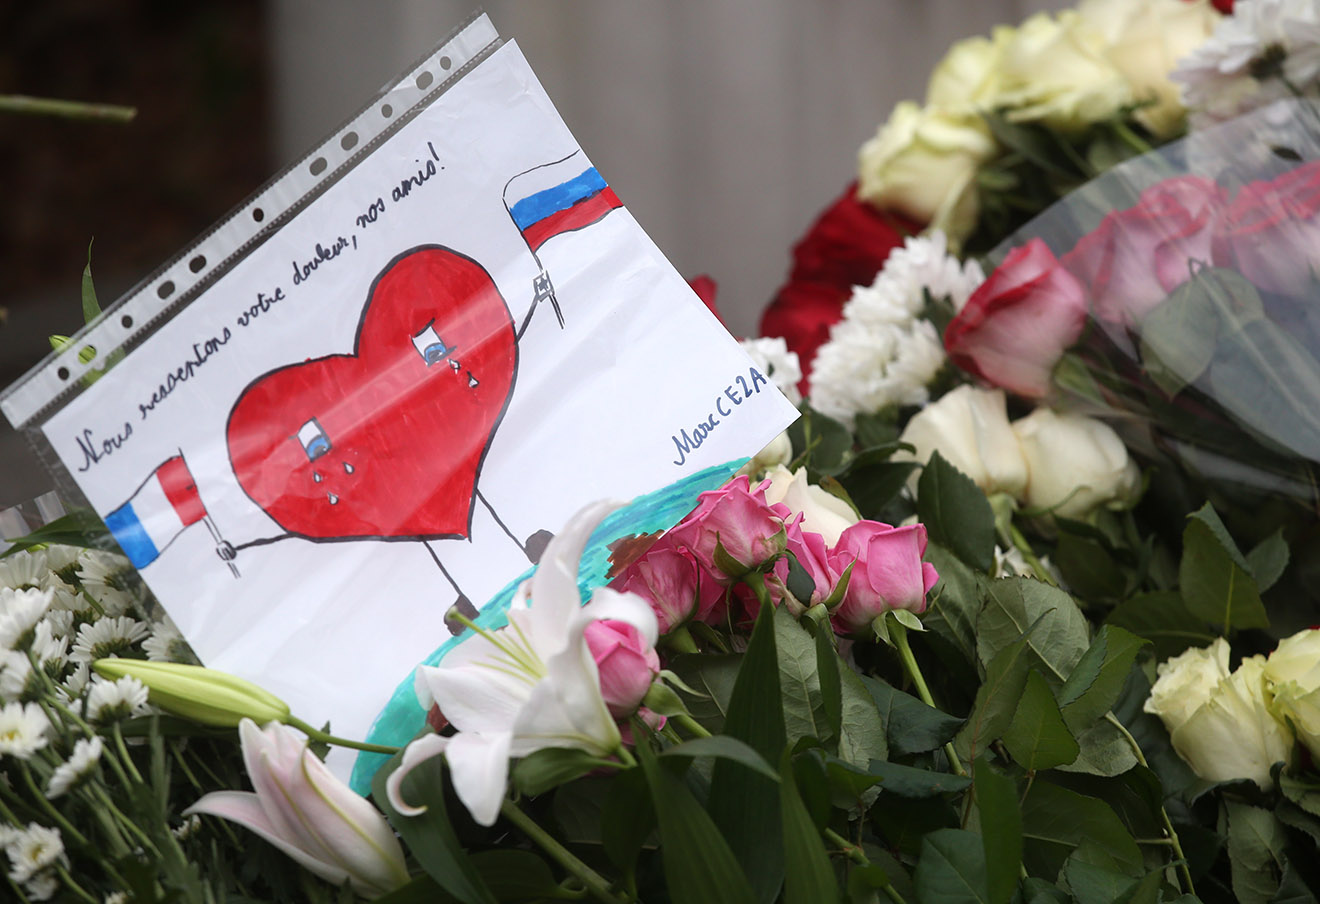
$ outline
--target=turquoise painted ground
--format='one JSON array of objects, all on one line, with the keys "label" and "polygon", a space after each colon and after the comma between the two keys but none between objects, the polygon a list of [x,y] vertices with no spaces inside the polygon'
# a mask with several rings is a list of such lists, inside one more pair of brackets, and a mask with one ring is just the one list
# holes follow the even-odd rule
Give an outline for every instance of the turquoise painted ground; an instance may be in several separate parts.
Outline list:
[{"label": "turquoise painted ground", "polygon": [[[608,568],[609,544],[622,537],[668,529],[692,509],[699,493],[718,487],[748,459],[744,459],[703,470],[665,488],[640,497],[607,517],[592,534],[579,566],[579,586],[585,602],[593,589],[604,584]],[[367,741],[372,743],[397,747],[405,746],[424,726],[426,714],[416,699],[413,678],[415,667],[409,669],[371,728]],[[505,586],[481,611],[475,622],[483,628],[492,630],[506,625],[506,610],[518,585],[533,573],[530,569]],[[359,794],[369,794],[372,775],[389,758],[381,754],[359,753],[351,777],[351,785]],[[471,633],[467,632],[445,642],[420,664],[434,666]]]}]

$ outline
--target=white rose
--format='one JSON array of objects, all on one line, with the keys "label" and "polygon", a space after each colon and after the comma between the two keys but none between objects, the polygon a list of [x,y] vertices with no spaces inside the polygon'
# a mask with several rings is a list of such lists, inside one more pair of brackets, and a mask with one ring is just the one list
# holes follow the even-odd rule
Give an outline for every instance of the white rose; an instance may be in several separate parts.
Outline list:
[{"label": "white rose", "polygon": [[878,206],[894,210],[945,232],[954,245],[966,238],[974,228],[979,210],[975,179],[980,166],[995,155],[998,148],[981,116],[973,112],[954,112],[906,101],[899,103],[875,137],[865,143],[859,151],[859,197]]},{"label": "white rose", "polygon": [[1001,82],[999,67],[1001,55],[1016,29],[1001,27],[995,29],[992,39],[978,36],[959,41],[953,45],[933,71],[928,84],[926,101],[928,105],[954,111],[976,111],[993,108],[996,104]]},{"label": "white rose", "polygon": [[750,477],[754,477],[769,469],[786,464],[792,459],[792,444],[786,431],[779,434],[739,470],[737,474],[745,474]]},{"label": "white rose", "polygon": [[1139,486],[1140,476],[1122,441],[1110,427],[1096,419],[1074,414],[1057,414],[1046,407],[1041,407],[1012,425],[1027,465],[1028,478],[1025,490],[1025,501],[1030,507],[1051,508],[1055,515],[1080,519],[1100,505],[1130,499]]},{"label": "white rose", "polygon": [[1230,676],[1221,680],[1200,706],[1194,709],[1179,726],[1170,730],[1172,746],[1198,776],[1209,781],[1253,780],[1265,791],[1274,787],[1269,771],[1275,762],[1289,762],[1294,743],[1287,726],[1267,709],[1264,690],[1264,657],[1256,656],[1244,660]]},{"label": "white rose", "polygon": [[820,534],[829,548],[835,546],[842,532],[860,520],[856,513],[847,502],[808,482],[806,470],[802,468],[792,472],[780,464],[767,473],[767,483],[762,484],[768,504],[782,503],[795,512],[804,515],[800,527],[805,531]]},{"label": "white rose", "polygon": [[1040,121],[1048,126],[1062,130],[1077,130],[1114,116],[1120,108],[1133,100],[1131,87],[1116,67],[1107,59],[1103,33],[1069,9],[1053,17],[1045,13],[1036,14],[1023,23],[1008,42],[1000,58],[999,74],[1001,81],[998,104],[1008,107],[1008,117],[1015,122]]},{"label": "white rose", "polygon": [[1320,630],[1307,629],[1281,641],[1265,664],[1265,684],[1269,708],[1274,715],[1291,723],[1301,741],[1315,757],[1320,757]]},{"label": "white rose", "polygon": [[1221,636],[1206,648],[1191,648],[1159,665],[1157,669],[1157,679],[1144,706],[1144,711],[1158,716],[1171,734],[1185,723],[1214,693],[1221,682],[1230,676],[1229,664],[1230,650],[1228,643]]},{"label": "white rose", "polygon": [[[900,441],[914,445],[916,453],[896,452],[891,460],[928,462],[934,450],[975,482],[987,495],[1002,491],[1020,499],[1027,482],[1027,465],[1007,417],[1005,396],[1002,390],[988,390],[963,384],[912,416],[900,437]],[[915,487],[915,477],[910,486]]]},{"label": "white rose", "polygon": [[1207,0],[1084,0],[1077,8],[1078,16],[1102,35],[1106,45],[1103,55],[1127,80],[1137,101],[1150,103],[1136,112],[1136,119],[1160,138],[1170,138],[1181,130],[1186,115],[1177,86],[1168,76],[1178,60],[1201,45],[1211,36],[1220,17]]}]

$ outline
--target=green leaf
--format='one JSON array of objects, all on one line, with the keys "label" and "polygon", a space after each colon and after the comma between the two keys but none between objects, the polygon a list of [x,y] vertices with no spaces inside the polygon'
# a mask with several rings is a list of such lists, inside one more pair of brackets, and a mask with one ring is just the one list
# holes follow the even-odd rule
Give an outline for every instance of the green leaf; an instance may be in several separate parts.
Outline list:
[{"label": "green leaf", "polygon": [[1147,641],[1112,625],[1105,625],[1100,630],[1061,688],[1058,699],[1064,719],[1073,732],[1084,731],[1111,710],[1121,694],[1129,672],[1138,653]]},{"label": "green leaf", "polygon": [[520,759],[512,771],[513,784],[522,793],[529,796],[535,796],[580,777],[601,765],[599,759],[581,750],[569,748],[545,748]]},{"label": "green leaf", "polygon": [[859,445],[868,452],[877,447],[891,451],[901,433],[893,411],[876,413],[859,413],[854,420],[855,432]]},{"label": "green leaf", "polygon": [[989,572],[994,565],[994,514],[984,494],[972,480],[947,461],[936,450],[924,469],[918,483],[918,518],[927,528],[929,540],[947,548],[968,565],[982,572]]},{"label": "green leaf", "polygon": [[798,560],[790,551],[785,558],[788,564],[788,573],[785,585],[791,595],[804,606],[810,605],[812,595],[815,590],[815,582]]},{"label": "green leaf", "polygon": [[787,741],[790,745],[805,737],[824,739],[829,733],[821,691],[815,644],[813,639],[784,607],[775,610],[773,620],[775,645],[778,653],[778,679],[782,692],[782,709]]},{"label": "green leaf", "polygon": [[974,763],[974,785],[981,829],[981,842],[985,857],[987,896],[990,904],[1007,904],[1018,886],[1022,854],[1022,825],[1015,784],[1011,779],[994,771],[983,758]]},{"label": "green leaf", "polygon": [[1282,575],[1288,564],[1290,557],[1289,546],[1283,537],[1281,527],[1252,549],[1246,556],[1250,572],[1261,594],[1268,591]]},{"label": "green leaf", "polygon": [[827,734],[822,740],[837,743],[841,733],[843,718],[843,700],[842,683],[838,659],[832,640],[833,634],[832,628],[827,624],[817,626],[815,638],[816,665]]},{"label": "green leaf", "polygon": [[1024,841],[1024,861],[1030,875],[1056,876],[1065,861],[1079,845],[1089,842],[1110,856],[1115,867],[1136,878],[1144,874],[1143,859],[1133,838],[1112,808],[1102,800],[1083,795],[1039,779],[1031,787],[1022,806]]},{"label": "green leaf", "polygon": [[1266,904],[1277,893],[1284,862],[1284,850],[1287,840],[1283,827],[1271,812],[1226,797],[1224,801],[1228,822],[1228,852],[1230,860],[1232,888],[1237,899],[1244,904]]},{"label": "green leaf", "polygon": [[1138,883],[1133,877],[1124,872],[1089,862],[1078,856],[1084,849],[1080,847],[1067,860],[1062,870],[1062,874],[1073,894],[1077,904],[1111,904],[1118,901]]},{"label": "green leaf", "polygon": [[610,782],[600,818],[599,832],[606,855],[626,875],[632,874],[637,856],[657,825],[655,813],[647,789],[646,775],[639,769],[630,769],[614,776]]},{"label": "green leaf", "polygon": [[668,757],[714,757],[738,763],[766,777],[775,782],[779,782],[779,774],[767,763],[763,757],[747,744],[729,735],[716,735],[706,738],[697,738],[664,750],[660,755],[662,759]]},{"label": "green leaf", "polygon": [[976,623],[982,608],[986,579],[974,572],[951,552],[938,544],[930,542],[925,557],[936,569],[940,578],[931,593],[932,602],[924,618],[927,629],[942,636],[964,655],[968,663],[976,663]]},{"label": "green leaf", "polygon": [[1073,762],[1081,751],[1078,743],[1066,726],[1053,694],[1041,673],[1034,669],[1029,672],[1023,693],[1011,723],[1003,735],[1004,744],[1015,761],[1030,773]]},{"label": "green leaf", "polygon": [[664,852],[663,863],[665,875],[672,900],[700,904],[753,904],[757,900],[739,863],[708,813],[692,795],[683,781],[661,766],[647,743],[637,746],[638,757],[650,790]]},{"label": "green leaf", "polygon": [[1029,625],[1039,622],[1028,643],[1034,661],[1052,688],[1061,687],[1089,646],[1087,621],[1070,595],[1059,589],[1030,578],[1018,577],[990,581],[988,601],[978,621],[977,649],[982,664],[987,664],[1006,646],[1015,643]]},{"label": "green leaf", "polygon": [[969,902],[989,903],[985,855],[976,835],[962,829],[939,829],[926,835],[922,843],[920,857],[913,876],[918,898],[924,904],[965,904]]},{"label": "green leaf", "polygon": [[1105,777],[1113,777],[1126,772],[1138,763],[1128,742],[1120,730],[1105,719],[1103,719],[1075,736],[1081,750],[1075,760],[1057,767],[1062,771],[1082,773]]},{"label": "green leaf", "polygon": [[1099,543],[1072,533],[1065,532],[1060,534],[1052,559],[1070,590],[1084,598],[1095,600],[1116,600],[1122,597],[1125,589],[1125,575],[1112,555]]},{"label": "green leaf", "polygon": [[86,264],[82,275],[81,288],[81,300],[84,323],[89,324],[102,313],[97,299],[90,264],[93,241],[89,241]]},{"label": "green leaf", "polygon": [[552,898],[567,899],[578,897],[559,886],[549,865],[539,856],[531,851],[511,849],[501,849],[478,852],[471,855],[472,862],[491,890],[500,901],[511,901]]},{"label": "green leaf", "polygon": [[882,780],[882,791],[909,799],[923,799],[964,790],[972,783],[969,777],[934,771],[893,763],[876,761],[870,764],[868,771]]},{"label": "green leaf", "polygon": [[1183,603],[1181,594],[1176,591],[1163,591],[1137,595],[1115,607],[1106,619],[1107,624],[1122,628],[1151,642],[1157,659],[1163,661],[1182,652],[1192,646],[1204,646],[1212,643],[1218,634],[1207,621],[1192,614]]},{"label": "green leaf", "polygon": [[684,683],[699,692],[700,696],[690,694],[680,689],[680,694],[690,713],[698,722],[713,733],[722,732],[734,685],[743,659],[743,654],[693,654],[677,656],[668,666]]},{"label": "green leaf", "polygon": [[878,678],[862,675],[861,680],[874,700],[886,730],[890,749],[895,753],[905,755],[933,750],[952,739],[965,720],[945,713],[904,692],[898,690]]},{"label": "green leaf", "polygon": [[423,874],[414,877],[406,884],[384,895],[374,899],[375,904],[450,904],[457,899],[445,892],[429,875]]},{"label": "green leaf", "polygon": [[1140,325],[1140,358],[1148,377],[1169,396],[1173,396],[1195,381],[1206,371],[1214,357],[1220,329],[1220,322],[1216,307],[1202,280],[1195,277],[1184,282],[1145,316]]},{"label": "green leaf", "polygon": [[845,664],[840,664],[839,671],[841,679],[842,719],[839,743],[839,756],[845,761],[858,766],[864,766],[873,760],[887,760],[889,756],[886,728],[874,699],[863,682],[863,677]]},{"label": "green leaf", "polygon": [[[856,459],[847,473],[840,475],[839,479],[863,517],[875,519],[906,485],[911,474],[919,465],[915,462],[896,462],[885,460],[867,461],[869,453],[864,453]],[[885,456],[891,453],[887,450]]]},{"label": "green leaf", "polygon": [[842,470],[845,457],[853,445],[852,435],[844,425],[807,405],[802,405],[802,416],[787,429],[796,455],[802,457],[813,478],[822,474],[833,475]]},{"label": "green leaf", "polygon": [[1281,879],[1277,890],[1270,904],[1316,904],[1318,898],[1310,888],[1305,877],[1298,872],[1290,859],[1286,859]]},{"label": "green leaf", "polygon": [[1222,625],[1226,631],[1248,628],[1268,628],[1269,620],[1245,559],[1238,550],[1209,504],[1189,517],[1183,536],[1184,547],[1179,572],[1181,594],[1187,608],[1193,615],[1215,624]]},{"label": "green leaf", "polygon": [[1030,661],[1028,647],[1029,638],[1046,616],[1042,615],[1022,633],[1018,640],[1001,649],[987,667],[985,681],[978,689],[971,714],[955,739],[955,749],[965,761],[972,761],[978,753],[1003,734],[1011,723],[1026,683]]},{"label": "green leaf", "polygon": [[786,750],[781,760],[779,796],[783,830],[784,872],[784,904],[820,904],[838,899],[839,891],[821,835],[798,793],[794,777],[791,757]]},{"label": "green leaf", "polygon": [[445,764],[442,757],[434,757],[420,763],[403,779],[400,789],[403,799],[413,804],[427,807],[425,812],[416,816],[403,816],[391,806],[386,790],[386,782],[400,763],[402,754],[397,754],[377,771],[372,781],[372,799],[404,841],[425,872],[448,893],[463,904],[495,904],[496,900],[462,847],[448,819],[445,802],[444,783]]},{"label": "green leaf", "polygon": [[27,549],[49,545],[68,545],[83,548],[102,548],[102,539],[111,536],[103,524],[90,510],[79,509],[62,516],[23,536],[5,539],[12,545],[0,554],[1,559]]},{"label": "green leaf", "polygon": [[[750,881],[754,901],[770,902],[778,895],[783,875],[783,856],[778,794],[773,780],[722,757],[714,762],[709,803],[710,814],[728,842],[729,848]],[[793,620],[786,607],[775,610],[764,604],[761,609],[731,695],[723,733],[748,745],[767,762],[776,762],[787,743],[784,715],[790,688],[781,688],[781,659],[776,636],[787,629],[781,622],[785,618],[802,639],[814,667],[815,648],[805,631]],[[687,900],[671,882],[671,890],[676,900]]]}]

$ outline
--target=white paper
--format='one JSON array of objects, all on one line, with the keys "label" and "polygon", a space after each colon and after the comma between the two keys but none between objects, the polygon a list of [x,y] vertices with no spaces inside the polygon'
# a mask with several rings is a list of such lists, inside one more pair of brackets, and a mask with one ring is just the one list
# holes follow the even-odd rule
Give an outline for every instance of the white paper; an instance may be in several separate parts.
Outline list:
[{"label": "white paper", "polygon": [[[538,530],[556,531],[583,504],[601,497],[630,499],[712,466],[751,456],[797,417],[795,408],[765,379],[638,227],[627,210],[594,195],[599,217],[544,239],[548,226],[519,228],[517,196],[546,165],[569,158],[591,168],[513,43],[497,50],[43,426],[45,435],[96,510],[129,535],[134,517],[151,547],[137,547],[141,573],[206,664],[249,678],[279,695],[312,725],[332,720],[337,734],[360,737],[407,670],[450,637],[442,619],[460,591],[478,606],[530,565],[521,545]],[[449,461],[474,454],[470,441],[452,431],[486,417],[493,427],[478,429],[474,496],[434,490]],[[442,297],[454,280],[482,280],[505,306],[502,314],[489,299],[446,315]],[[534,283],[545,273],[556,297],[533,305]],[[528,191],[562,185],[555,176]]]}]

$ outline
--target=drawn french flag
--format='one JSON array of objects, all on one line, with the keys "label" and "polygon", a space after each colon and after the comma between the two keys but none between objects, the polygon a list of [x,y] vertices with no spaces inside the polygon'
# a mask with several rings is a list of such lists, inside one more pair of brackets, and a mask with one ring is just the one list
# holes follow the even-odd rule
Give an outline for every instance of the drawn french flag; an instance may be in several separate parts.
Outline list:
[{"label": "drawn french flag", "polygon": [[622,204],[597,171],[579,150],[563,158],[531,169],[513,177],[506,185],[504,192],[505,206],[534,254],[551,237],[580,229],[598,221]]},{"label": "drawn french flag", "polygon": [[196,485],[182,456],[177,455],[162,462],[128,500],[105,517],[105,522],[120,546],[135,567],[141,568],[153,562],[183,529],[206,518],[207,514]]}]

